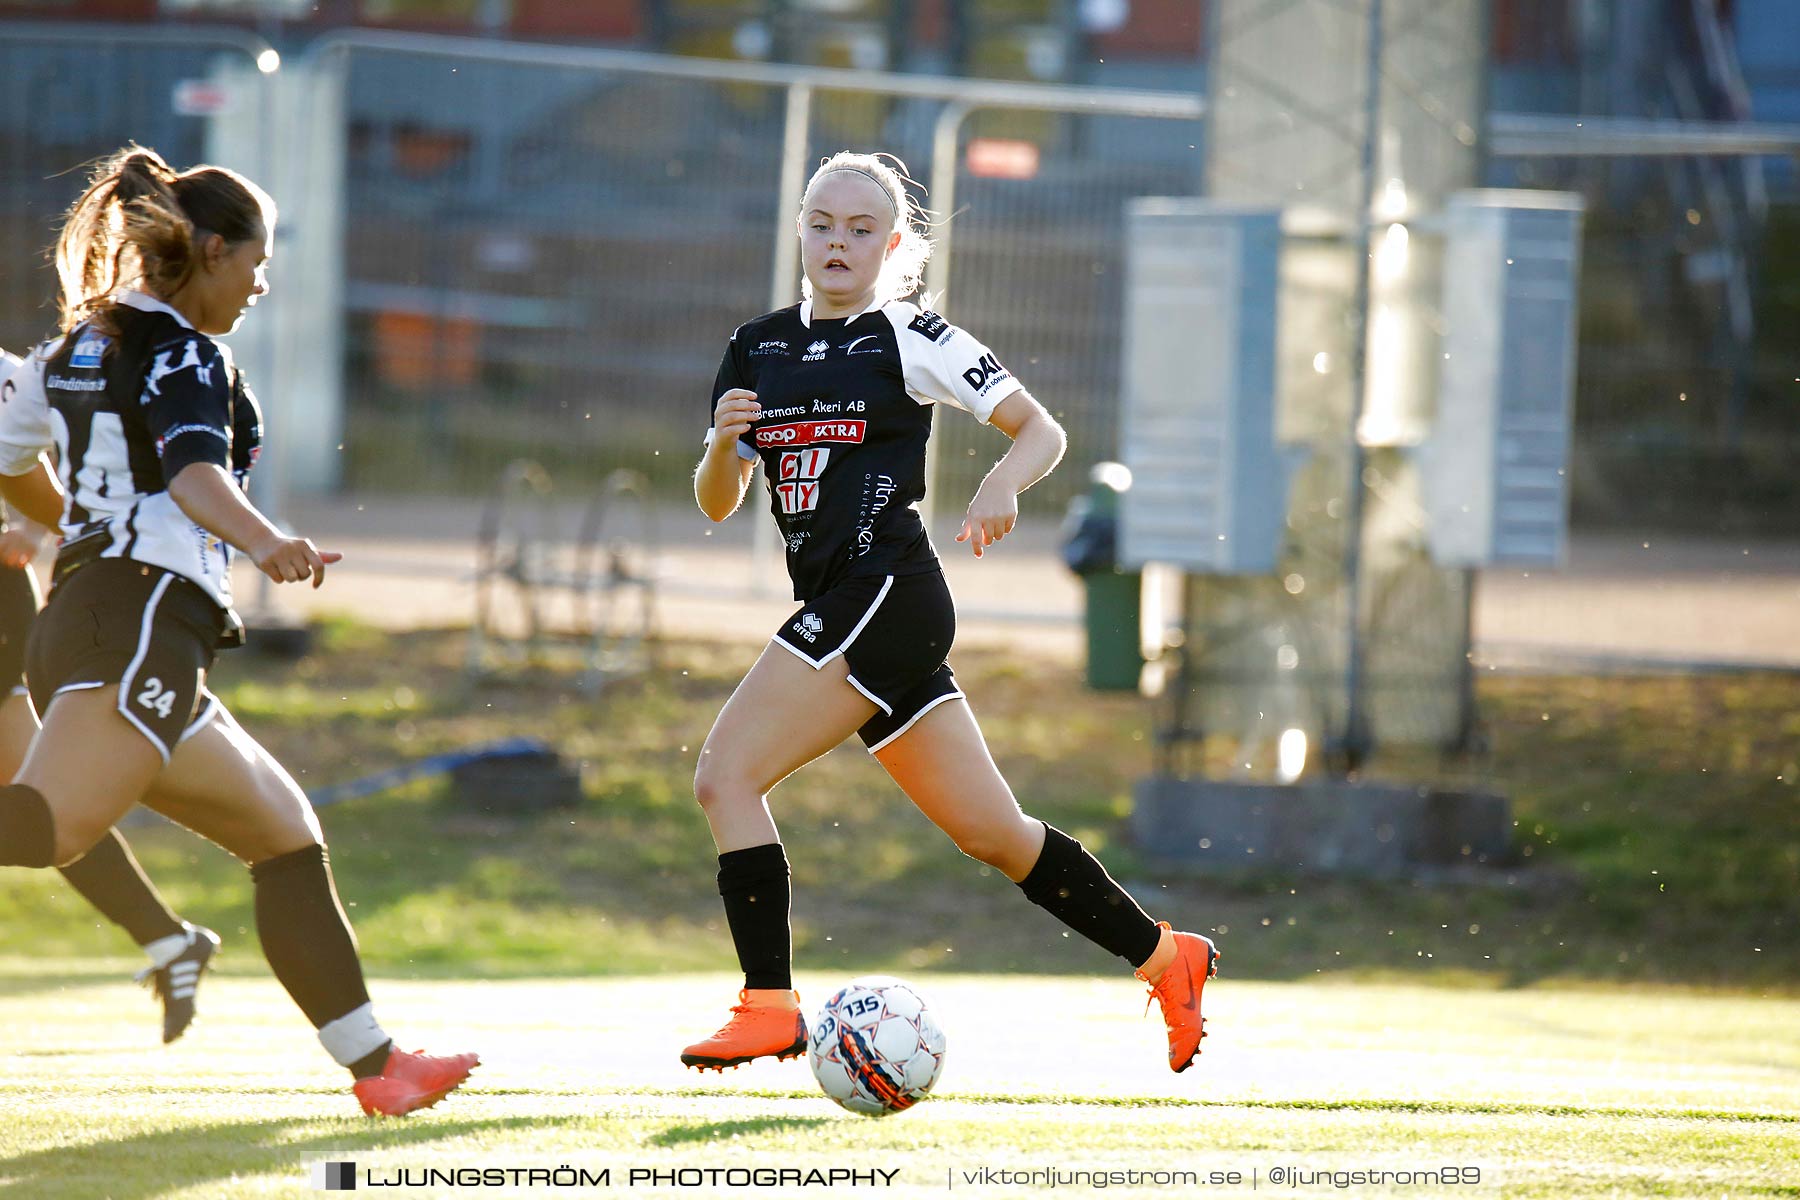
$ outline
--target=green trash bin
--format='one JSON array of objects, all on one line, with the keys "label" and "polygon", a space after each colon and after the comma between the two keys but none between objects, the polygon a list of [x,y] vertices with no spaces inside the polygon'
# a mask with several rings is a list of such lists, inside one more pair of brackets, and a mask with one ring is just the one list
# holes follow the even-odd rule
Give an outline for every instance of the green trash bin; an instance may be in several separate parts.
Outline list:
[{"label": "green trash bin", "polygon": [[1136,690],[1143,665],[1141,646],[1141,571],[1121,569],[1117,561],[1117,532],[1120,494],[1129,486],[1130,472],[1119,463],[1100,463],[1092,470],[1089,492],[1072,500],[1064,526],[1063,556],[1066,563],[1082,579],[1085,597],[1086,679],[1088,686],[1097,690]]}]

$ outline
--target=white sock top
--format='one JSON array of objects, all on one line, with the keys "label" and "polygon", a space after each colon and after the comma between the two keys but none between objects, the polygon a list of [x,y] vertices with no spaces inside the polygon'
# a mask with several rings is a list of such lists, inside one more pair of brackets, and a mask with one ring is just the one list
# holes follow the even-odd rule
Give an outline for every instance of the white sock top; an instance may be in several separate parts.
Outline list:
[{"label": "white sock top", "polygon": [[371,1001],[328,1023],[317,1031],[320,1042],[333,1059],[340,1065],[347,1067],[379,1049],[391,1040],[375,1020]]}]

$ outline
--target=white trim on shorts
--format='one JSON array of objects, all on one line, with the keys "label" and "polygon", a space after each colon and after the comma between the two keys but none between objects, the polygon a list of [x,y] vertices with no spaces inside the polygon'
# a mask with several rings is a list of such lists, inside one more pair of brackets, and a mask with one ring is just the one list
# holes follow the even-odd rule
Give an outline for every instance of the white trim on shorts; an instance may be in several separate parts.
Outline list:
[{"label": "white trim on shorts", "polygon": [[[791,651],[798,657],[816,670],[821,670],[834,659],[844,654],[872,619],[891,589],[895,576],[891,575],[885,576],[883,585],[871,604],[849,634],[831,653],[820,659],[814,659],[776,634],[771,639]],[[891,708],[876,700],[874,701],[891,715]],[[858,685],[858,690],[864,690]]]},{"label": "white trim on shorts", "polygon": [[129,709],[129,699],[136,682],[136,674],[147,655],[157,607],[169,584],[176,576],[166,572],[157,583],[141,617],[140,636],[137,651],[119,682],[117,710],[153,743],[161,756],[164,766],[170,761],[171,751],[152,730]]},{"label": "white trim on shorts", "polygon": [[223,710],[223,706],[209,690],[203,688],[201,694],[204,704],[197,716],[193,718],[177,739],[177,747],[205,729]]},{"label": "white trim on shorts", "polygon": [[893,712],[892,706],[885,702],[866,687],[851,674],[846,677],[848,682],[858,691],[875,704],[885,715],[892,716]]},{"label": "white trim on shorts", "polygon": [[777,634],[771,637],[772,642],[790,651],[810,667],[820,671],[828,660],[815,660]]},{"label": "white trim on shorts", "polygon": [[885,577],[884,582],[876,597],[861,619],[848,636],[838,647],[834,654],[842,654],[852,645],[879,609],[891,589],[895,576],[890,574]]},{"label": "white trim on shorts", "polygon": [[890,744],[907,732],[925,715],[939,705],[952,699],[965,698],[965,694],[958,690],[935,698],[925,705],[897,730],[877,743],[867,747],[868,751],[872,755]]},{"label": "white trim on shorts", "polygon": [[[216,719],[224,709],[222,703],[208,690],[203,688],[201,694],[205,703],[197,716],[193,718],[177,740],[178,746],[202,731]],[[103,688],[109,686],[104,680],[66,684],[53,693],[52,698],[65,692]],[[20,687],[12,694],[29,696],[29,688]]]}]

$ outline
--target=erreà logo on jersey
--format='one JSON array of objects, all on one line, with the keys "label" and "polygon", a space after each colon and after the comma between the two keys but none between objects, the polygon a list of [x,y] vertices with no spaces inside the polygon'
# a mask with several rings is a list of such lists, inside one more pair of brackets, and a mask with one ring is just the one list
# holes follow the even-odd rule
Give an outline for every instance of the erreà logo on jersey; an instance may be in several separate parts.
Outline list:
[{"label": "erre\u00e0 logo on jersey", "polygon": [[985,395],[995,384],[1009,378],[1009,374],[991,352],[979,359],[976,365],[962,373],[963,380],[979,395]]},{"label": "erre\u00e0 logo on jersey", "polygon": [[821,420],[796,422],[759,428],[753,432],[757,448],[786,448],[806,446],[824,442],[860,443],[864,441],[867,422],[862,420]]}]

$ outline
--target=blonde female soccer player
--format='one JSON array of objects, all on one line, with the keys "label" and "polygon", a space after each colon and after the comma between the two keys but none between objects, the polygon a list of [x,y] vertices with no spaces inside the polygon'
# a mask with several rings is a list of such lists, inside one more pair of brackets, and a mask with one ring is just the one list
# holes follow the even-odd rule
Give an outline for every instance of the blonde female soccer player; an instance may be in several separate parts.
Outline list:
[{"label": "blonde female soccer player", "polygon": [[983,344],[939,315],[908,302],[930,250],[921,214],[886,157],[844,152],[823,162],[806,188],[797,223],[805,281],[804,302],[749,321],[734,332],[714,384],[707,449],[694,477],[698,507],[716,522],[737,511],[760,457],[799,609],[780,629],[719,715],[700,753],[694,786],[719,854],[718,885],[746,983],[727,1025],[681,1054],[689,1066],[721,1068],[764,1056],[791,1057],[804,1049],[805,1028],[791,980],[789,867],[766,798],[777,783],[856,732],[909,798],[967,854],[1004,872],[1031,901],[1130,965],[1162,1004],[1172,1070],[1188,1069],[1204,1036],[1199,997],[1218,957],[1210,940],[1152,920],[1075,839],[1023,813],[994,763],[947,660],[956,628],[953,602],[916,506],[924,494],[924,461],[933,404],[954,407],[1003,430],[1014,442],[970,500],[960,535],[977,557],[1015,528],[1018,495],[1054,468],[1066,445],[1062,428]]},{"label": "blonde female soccer player", "polygon": [[440,1057],[400,1051],[375,1019],[354,938],[336,892],[318,821],[300,788],[204,687],[218,647],[242,641],[228,574],[234,548],[276,582],[321,581],[334,555],[278,530],[249,502],[242,485],[255,451],[254,400],[215,337],[230,333],[266,289],[265,272],[276,215],[272,200],[230,169],[203,166],[177,173],[152,151],[132,146],[101,163],[64,220],[56,250],[63,333],[37,349],[8,383],[0,417],[0,492],[26,516],[64,532],[53,590],[27,642],[26,680],[43,724],[13,782],[0,789],[0,864],[47,868],[86,854],[139,799],[220,844],[251,866],[259,938],[274,974],[314,1026],[327,1052],[354,1075],[353,1091],[367,1114],[399,1115],[438,1102],[478,1065],[474,1053]]}]

